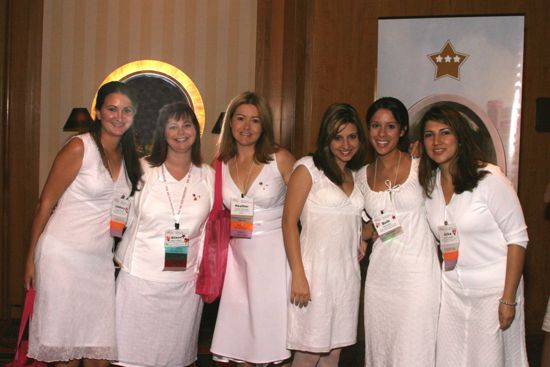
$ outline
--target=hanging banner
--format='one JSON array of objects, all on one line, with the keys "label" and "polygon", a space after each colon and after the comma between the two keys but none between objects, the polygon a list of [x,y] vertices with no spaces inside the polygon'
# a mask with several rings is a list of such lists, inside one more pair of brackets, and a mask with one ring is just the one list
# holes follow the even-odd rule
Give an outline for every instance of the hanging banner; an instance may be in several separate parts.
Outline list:
[{"label": "hanging banner", "polygon": [[412,139],[418,138],[417,123],[425,111],[435,104],[449,104],[460,110],[474,126],[479,140],[488,160],[500,166],[517,189],[519,155],[524,33],[524,16],[477,16],[466,17],[404,18],[378,19],[378,44],[377,97],[390,96],[400,99],[409,109]]}]

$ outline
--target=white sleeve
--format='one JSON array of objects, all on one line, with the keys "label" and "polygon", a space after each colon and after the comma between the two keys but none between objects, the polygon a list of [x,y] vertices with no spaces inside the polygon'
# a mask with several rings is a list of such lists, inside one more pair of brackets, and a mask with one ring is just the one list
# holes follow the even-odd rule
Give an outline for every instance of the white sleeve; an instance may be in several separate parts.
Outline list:
[{"label": "white sleeve", "polygon": [[313,157],[309,156],[305,156],[295,162],[293,169],[294,170],[300,166],[304,166],[308,171],[312,179],[312,184],[316,182],[319,178],[322,173],[321,172],[315,165],[313,159]]},{"label": "white sleeve", "polygon": [[516,244],[526,248],[528,241],[527,226],[526,226],[522,209],[518,197],[509,180],[496,166],[496,170],[491,168],[489,173],[482,179],[479,184],[485,186],[487,205],[503,235],[508,244]]}]

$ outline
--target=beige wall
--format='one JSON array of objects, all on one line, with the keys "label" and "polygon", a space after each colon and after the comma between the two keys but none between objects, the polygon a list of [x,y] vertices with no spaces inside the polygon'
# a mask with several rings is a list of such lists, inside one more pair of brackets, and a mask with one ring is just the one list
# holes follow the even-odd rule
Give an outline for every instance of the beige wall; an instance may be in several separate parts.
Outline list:
[{"label": "beige wall", "polygon": [[224,110],[229,100],[241,91],[254,88],[256,29],[256,0],[44,0],[44,8],[40,140],[40,189],[44,183],[55,155],[70,134],[61,131],[72,107],[90,107],[99,84],[115,69],[129,62],[142,59],[154,59],[172,64],[188,75],[199,89],[205,106],[206,124],[203,140],[203,155],[209,162],[214,153],[216,136],[209,134],[220,112]]}]

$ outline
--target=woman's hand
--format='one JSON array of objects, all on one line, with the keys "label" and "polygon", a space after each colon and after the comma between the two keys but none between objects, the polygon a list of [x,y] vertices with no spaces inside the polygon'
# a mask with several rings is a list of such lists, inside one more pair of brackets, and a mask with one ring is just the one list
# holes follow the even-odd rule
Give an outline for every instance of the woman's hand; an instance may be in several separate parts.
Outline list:
[{"label": "woman's hand", "polygon": [[501,303],[499,303],[499,307],[498,311],[499,315],[499,320],[500,328],[501,330],[505,330],[509,328],[511,324],[514,319],[516,310],[516,306],[508,305]]},{"label": "woman's hand", "polygon": [[362,228],[362,240],[365,241],[372,240],[370,241],[374,242],[379,238],[378,234],[374,228],[372,221],[370,221],[366,223],[363,223]]},{"label": "woman's hand", "polygon": [[421,158],[423,149],[421,144],[419,140],[418,140],[414,142],[412,142],[409,146],[409,152],[413,158]]},{"label": "woman's hand", "polygon": [[34,288],[35,268],[34,263],[34,258],[30,256],[29,257],[26,262],[26,265],[24,277],[24,285],[27,291],[31,288]]},{"label": "woman's hand", "polygon": [[360,261],[365,257],[368,245],[367,241],[365,240],[361,240],[358,249],[358,261]]},{"label": "woman's hand", "polygon": [[309,285],[305,275],[296,275],[292,274],[291,291],[291,295],[290,299],[291,303],[301,308],[306,307],[310,300],[310,294]]}]

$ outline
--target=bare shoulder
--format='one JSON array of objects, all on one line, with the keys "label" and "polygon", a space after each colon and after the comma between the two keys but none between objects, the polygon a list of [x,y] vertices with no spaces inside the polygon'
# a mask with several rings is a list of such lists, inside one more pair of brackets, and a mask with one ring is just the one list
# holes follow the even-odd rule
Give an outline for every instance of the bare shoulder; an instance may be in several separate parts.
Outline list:
[{"label": "bare shoulder", "polygon": [[84,153],[84,143],[80,138],[76,137],[68,141],[57,154],[56,160],[62,159],[60,160],[82,161]]},{"label": "bare shoulder", "polygon": [[279,148],[276,153],[276,158],[278,169],[287,185],[292,173],[293,166],[295,162],[295,157],[287,150],[283,148]]},{"label": "bare shoulder", "polygon": [[280,147],[275,154],[276,154],[277,160],[279,162],[291,162],[292,166],[296,160],[295,158],[287,149]]},{"label": "bare shoulder", "polygon": [[214,170],[216,167],[216,163],[219,159],[219,156],[216,155],[216,156],[211,160],[210,165]]},{"label": "bare shoulder", "polygon": [[303,165],[298,165],[294,170],[292,173],[290,182],[296,184],[306,184],[311,187],[313,180],[311,173],[307,167]]},{"label": "bare shoulder", "polygon": [[79,138],[73,138],[63,146],[57,155],[54,161],[43,189],[41,197],[41,202],[56,203],[63,193],[75,179],[78,174],[83,162],[84,154],[84,142]]}]

